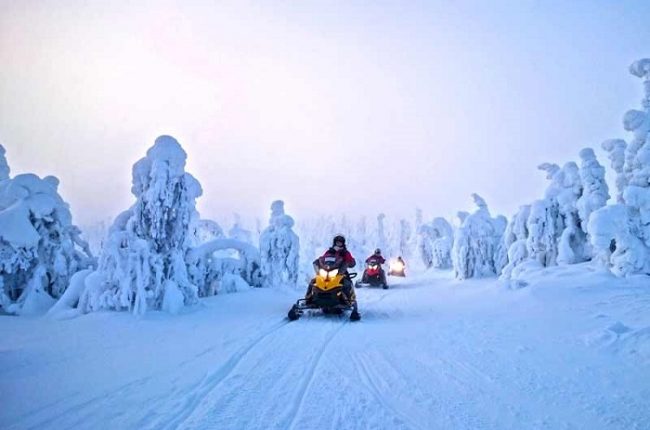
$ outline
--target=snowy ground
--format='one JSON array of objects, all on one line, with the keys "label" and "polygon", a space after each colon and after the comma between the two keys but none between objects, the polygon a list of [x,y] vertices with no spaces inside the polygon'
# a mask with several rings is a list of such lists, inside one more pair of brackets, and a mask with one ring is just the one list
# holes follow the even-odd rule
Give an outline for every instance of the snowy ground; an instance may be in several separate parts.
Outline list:
[{"label": "snowy ground", "polygon": [[542,271],[523,289],[511,289],[495,280],[455,282],[448,273],[431,273],[402,280],[390,290],[362,289],[358,292],[363,321],[351,324],[346,318],[306,316],[289,324],[284,317],[297,293],[264,289],[206,299],[201,306],[177,317],[154,311],[139,319],[125,313],[97,313],[66,321],[1,316],[0,321],[0,429],[364,429],[650,429],[650,277],[617,280],[608,274],[591,272],[586,264]]}]

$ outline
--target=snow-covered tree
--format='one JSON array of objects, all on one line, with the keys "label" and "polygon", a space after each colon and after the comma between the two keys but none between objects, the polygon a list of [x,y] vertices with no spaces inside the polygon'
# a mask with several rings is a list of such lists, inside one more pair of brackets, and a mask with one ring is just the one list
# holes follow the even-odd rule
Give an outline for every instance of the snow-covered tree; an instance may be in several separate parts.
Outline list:
[{"label": "snow-covered tree", "polygon": [[423,214],[421,209],[420,208],[416,208],[415,219],[415,231],[418,232],[423,223]]},{"label": "snow-covered tree", "polygon": [[369,247],[369,240],[368,233],[367,218],[364,216],[362,216],[357,224],[355,235],[357,238],[360,247],[365,250]]},{"label": "snow-covered tree", "polygon": [[6,312],[24,314],[43,312],[54,303],[54,299],[59,298],[64,292],[71,278],[76,272],[91,267],[96,263],[87,243],[80,238],[80,231],[72,222],[72,217],[68,205],[58,193],[59,180],[52,176],[41,178],[32,174],[23,174],[9,179],[9,169],[4,156],[4,149],[0,147],[0,192],[0,305]]},{"label": "snow-covered tree", "polygon": [[384,224],[386,216],[381,212],[377,217],[377,239],[376,246],[382,250],[387,256],[389,252],[388,247],[388,242]]},{"label": "snow-covered tree", "polygon": [[260,250],[262,270],[267,282],[271,286],[276,286],[288,283],[294,285],[297,283],[299,268],[299,238],[293,231],[294,222],[293,218],[285,214],[283,201],[278,200],[273,202],[271,206],[271,216],[269,221],[269,225],[262,233],[260,237]]},{"label": "snow-covered tree", "polygon": [[650,248],[646,246],[638,235],[637,225],[629,207],[624,204],[616,204],[601,208],[593,213],[590,219],[588,228],[591,234],[590,239],[595,251],[595,260],[608,268],[617,276],[624,276],[635,273],[650,273]]},{"label": "snow-covered tree", "polygon": [[[512,276],[517,266],[527,261],[536,262],[531,266],[544,267],[559,264],[571,264],[586,261],[592,258],[593,254],[588,238],[588,223],[593,212],[604,206],[609,198],[604,169],[598,162],[592,148],[585,148],[580,153],[581,162],[580,169],[575,162],[566,162],[562,168],[552,163],[544,163],[537,167],[546,173],[546,177],[550,182],[545,191],[544,198],[535,201],[530,205],[522,206],[506,228],[502,248],[498,253],[496,266],[503,265],[502,276],[507,279]],[[619,145],[611,144],[612,150]]]},{"label": "snow-covered tree", "polygon": [[432,222],[422,224],[418,233],[419,238],[418,243],[418,249],[425,268],[430,268],[447,269],[452,267],[451,252],[453,241],[453,229],[450,223],[445,219],[437,216]]},{"label": "snow-covered tree", "polygon": [[611,269],[616,275],[625,276],[634,273],[650,273],[650,98],[650,59],[643,59],[633,63],[629,69],[632,74],[643,79],[644,89],[644,97],[642,101],[643,111],[633,110],[626,112],[623,118],[623,128],[633,134],[630,144],[626,146],[618,141],[606,141],[602,146],[610,152],[610,157],[620,178],[621,163],[620,151],[625,150],[624,164],[621,169],[626,179],[616,180],[619,187],[619,200],[617,204],[601,208],[592,213],[588,231],[591,236],[591,241],[599,261]]},{"label": "snow-covered tree", "polygon": [[433,243],[436,239],[436,236],[432,226],[429,224],[422,224],[418,231],[418,242],[417,246],[420,257],[423,264],[426,269],[433,267]]},{"label": "snow-covered tree", "polygon": [[503,248],[507,250],[507,260],[505,265],[501,271],[501,276],[506,279],[510,278],[513,269],[530,257],[528,256],[527,240],[529,235],[528,226],[528,220],[530,216],[531,205],[525,205],[520,207],[518,212],[512,218],[508,224],[504,233],[503,244]]},{"label": "snow-covered tree", "polygon": [[251,244],[242,241],[220,237],[204,243],[190,250],[187,255],[188,271],[192,283],[197,286],[199,297],[211,296],[215,294],[235,292],[252,287],[262,287],[263,277],[261,270],[261,262],[259,250]]},{"label": "snow-covered tree", "polygon": [[527,226],[529,233],[527,240],[527,250],[530,257],[535,259],[544,267],[556,264],[558,252],[558,238],[561,233],[561,226],[557,225],[559,217],[559,211],[558,206],[548,199],[535,200],[531,205],[529,217],[527,222]]},{"label": "snow-covered tree", "polygon": [[198,221],[195,227],[195,234],[197,245],[198,245],[217,239],[221,239],[226,237],[222,229],[217,222],[207,219],[202,219]]},{"label": "snow-covered tree", "polygon": [[508,257],[507,255],[508,249],[505,245],[503,238],[508,225],[508,221],[506,217],[501,215],[497,215],[493,220],[493,224],[495,228],[495,235],[499,238],[497,242],[497,246],[495,252],[494,261],[495,271],[497,275],[501,275],[503,268],[508,264]]},{"label": "snow-covered tree", "polygon": [[608,157],[612,168],[617,174],[616,178],[617,196],[617,203],[624,203],[623,196],[623,192],[627,184],[627,180],[624,169],[625,165],[625,152],[628,144],[622,139],[610,139],[603,142],[601,146],[604,150],[608,152]]},{"label": "snow-covered tree", "polygon": [[530,257],[535,259],[544,267],[554,265],[558,263],[570,264],[582,261],[588,258],[586,235],[582,229],[577,204],[579,199],[583,192],[583,188],[578,167],[574,162],[568,162],[561,169],[557,164],[545,163],[540,165],[538,169],[545,171],[550,182],[546,190],[544,199],[538,200],[531,205],[528,226],[527,250]]},{"label": "snow-covered tree", "polygon": [[[591,214],[596,210],[605,206],[608,199],[610,199],[608,186],[605,179],[605,169],[597,160],[594,151],[590,148],[583,148],[579,154],[581,159],[580,174],[580,180],[582,187],[581,194],[576,203],[578,211],[579,221],[582,231],[572,237],[580,242],[572,247],[572,251],[577,248],[582,253],[577,255],[573,251],[573,259],[568,262],[576,262],[585,261],[591,259],[593,254],[588,235],[588,224]],[[564,230],[569,230],[572,226]]]},{"label": "snow-covered tree", "polygon": [[402,219],[400,222],[399,248],[399,254],[404,258],[409,258],[411,254],[411,228],[410,223],[406,220]]},{"label": "snow-covered tree", "polygon": [[505,227],[502,220],[492,218],[484,199],[476,194],[472,194],[474,201],[478,208],[475,212],[466,217],[456,232],[452,250],[452,260],[455,274],[457,278],[464,279],[476,277],[494,276],[498,273],[495,264],[495,256],[502,238]]},{"label": "snow-covered tree", "polygon": [[[560,234],[558,245],[557,263],[562,264],[572,264],[586,260],[588,252],[586,248],[587,243],[586,236],[581,227],[578,205],[578,201],[583,192],[583,188],[580,175],[580,171],[576,163],[572,162],[567,162],[556,176],[559,181],[559,188],[554,198],[558,202],[559,218],[556,223],[560,230]],[[552,201],[554,196],[548,196]]]},{"label": "snow-covered tree", "polygon": [[160,309],[175,313],[183,306],[195,303],[198,298],[198,287],[190,281],[186,257],[195,239],[194,233],[199,219],[194,202],[203,193],[200,184],[193,176],[185,172],[186,153],[175,139],[169,136],[160,136],[142,159],[135,163],[132,170],[132,192],[136,199],[133,206],[119,215],[111,227],[100,257],[98,270],[85,278],[78,305],[80,311],[85,312],[103,309],[128,310],[138,314],[144,313],[147,309]]},{"label": "snow-covered tree", "polygon": [[6,152],[5,148],[1,145],[0,146],[0,181],[3,181],[9,179],[10,169],[5,156]]},{"label": "snow-covered tree", "polygon": [[593,149],[589,148],[583,148],[579,154],[581,159],[580,174],[580,178],[582,186],[582,193],[576,204],[577,206],[582,230],[588,234],[587,227],[590,216],[594,211],[606,205],[608,199],[610,198],[608,186],[605,179],[605,169],[597,160]]},{"label": "snow-covered tree", "polygon": [[470,213],[466,211],[458,211],[456,215],[457,220],[457,224],[454,224],[459,227],[460,226],[464,223],[465,219],[470,215]]}]

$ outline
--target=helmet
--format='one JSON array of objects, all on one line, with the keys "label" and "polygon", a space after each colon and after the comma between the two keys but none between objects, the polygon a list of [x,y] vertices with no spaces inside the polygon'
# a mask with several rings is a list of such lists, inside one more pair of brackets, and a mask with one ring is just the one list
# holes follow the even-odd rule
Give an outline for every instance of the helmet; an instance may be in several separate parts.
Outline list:
[{"label": "helmet", "polygon": [[376,248],[374,252],[374,254],[379,255],[381,254],[381,250],[380,248]]},{"label": "helmet", "polygon": [[345,247],[346,241],[344,236],[339,234],[340,235],[336,235],[333,239],[332,246],[336,246],[336,242],[342,242]]}]

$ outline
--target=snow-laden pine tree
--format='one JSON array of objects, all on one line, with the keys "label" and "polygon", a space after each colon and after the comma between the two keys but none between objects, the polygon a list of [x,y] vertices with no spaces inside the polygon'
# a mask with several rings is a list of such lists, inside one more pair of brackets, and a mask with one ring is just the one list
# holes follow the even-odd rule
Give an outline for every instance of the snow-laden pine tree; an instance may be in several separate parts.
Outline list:
[{"label": "snow-laden pine tree", "polygon": [[498,273],[495,264],[495,257],[504,233],[505,225],[501,219],[492,218],[485,201],[478,194],[472,194],[474,201],[478,208],[475,212],[465,217],[460,226],[456,231],[452,251],[452,259],[455,275],[459,279],[478,277],[494,276]]},{"label": "snow-laden pine tree", "polygon": [[357,237],[358,242],[361,249],[366,250],[370,247],[369,242],[370,242],[368,229],[367,222],[367,218],[363,215],[358,222],[355,232],[355,236]]},{"label": "snow-laden pine tree", "polygon": [[616,182],[624,186],[619,203],[596,210],[591,217],[588,228],[598,260],[611,269],[615,275],[624,276],[635,273],[650,273],[650,100],[650,59],[643,59],[633,63],[630,68],[630,72],[643,80],[644,87],[643,110],[630,110],[622,117],[625,130],[632,133],[632,139],[626,147],[620,143],[616,144],[609,140],[602,145],[610,152],[610,158],[620,169],[620,150],[625,150],[625,161],[622,169],[625,179]]},{"label": "snow-laden pine tree", "polygon": [[447,269],[452,267],[451,252],[453,241],[453,229],[450,223],[445,219],[441,217],[436,217],[431,223],[424,223],[420,226],[418,244],[419,253],[425,268],[430,268]]},{"label": "snow-laden pine tree", "polygon": [[617,173],[616,180],[617,195],[616,202],[619,203],[624,203],[623,196],[623,192],[627,184],[627,180],[624,169],[625,165],[625,152],[628,144],[622,139],[610,139],[602,143],[602,149],[608,152],[608,156],[612,169]]},{"label": "snow-laden pine tree", "polygon": [[388,246],[388,241],[385,229],[385,220],[386,216],[381,212],[377,217],[377,236],[376,247],[380,248],[385,255],[388,255],[390,251],[388,250],[389,244]]},{"label": "snow-laden pine tree", "polygon": [[420,258],[425,269],[433,268],[433,243],[436,239],[436,235],[432,225],[422,223],[418,231],[418,241],[417,246]]},{"label": "snow-laden pine tree", "polygon": [[229,293],[262,286],[263,280],[259,250],[251,244],[234,239],[220,237],[203,243],[189,251],[186,257],[188,264],[188,272],[191,282],[197,286],[199,297],[204,297],[222,293]]},{"label": "snow-laden pine tree", "polygon": [[529,257],[536,259],[542,267],[554,265],[558,263],[569,264],[587,260],[586,235],[582,230],[577,205],[578,200],[582,194],[582,185],[578,166],[573,162],[568,162],[561,169],[557,164],[545,163],[538,167],[547,173],[547,178],[551,181],[545,192],[545,198],[534,202],[531,206],[527,227],[529,232],[527,243]]},{"label": "snow-laden pine tree", "polygon": [[4,148],[0,147],[0,305],[7,313],[30,314],[45,312],[64,292],[72,276],[79,271],[93,266],[95,261],[87,243],[80,238],[80,231],[72,222],[72,217],[68,205],[58,193],[59,180],[52,176],[41,178],[32,174],[22,174],[9,179],[9,168],[4,155]]},{"label": "snow-laden pine tree", "polygon": [[196,246],[216,239],[222,239],[226,237],[222,229],[217,222],[207,219],[202,219],[198,221],[195,227]]},{"label": "snow-laden pine tree", "polygon": [[458,211],[456,215],[457,220],[457,224],[454,224],[459,227],[460,227],[468,216],[470,215],[470,213],[466,211]]},{"label": "snow-laden pine tree", "polygon": [[10,169],[8,163],[6,159],[6,152],[5,148],[1,145],[0,146],[0,181],[3,181],[9,179]]},{"label": "snow-laden pine tree", "polygon": [[537,261],[543,267],[557,264],[558,246],[558,239],[561,232],[561,225],[557,225],[559,217],[559,212],[558,205],[547,199],[541,199],[533,202],[530,207],[530,212],[527,224],[529,234],[527,240],[527,248],[529,256]]},{"label": "snow-laden pine tree", "polygon": [[64,301],[68,303],[74,302],[74,296],[79,295],[78,309],[83,312],[105,309],[128,310],[140,315],[150,309],[161,309],[174,313],[179,311],[182,306],[195,303],[198,298],[198,287],[190,280],[186,258],[196,238],[194,234],[199,218],[194,202],[203,193],[200,184],[191,174],[185,172],[186,153],[175,139],[169,136],[160,136],[142,159],[135,163],[132,170],[132,192],[137,200],[132,207],[118,215],[112,225],[100,257],[98,270],[75,283],[79,291],[71,291]]},{"label": "snow-laden pine tree", "polygon": [[508,225],[508,221],[506,217],[502,215],[497,215],[493,220],[493,224],[495,228],[496,235],[500,238],[497,243],[497,247],[495,251],[494,261],[495,271],[497,275],[501,275],[502,271],[507,264],[508,263],[508,259],[507,255],[508,249],[505,245],[503,238]]},{"label": "snow-laden pine tree", "polygon": [[583,193],[583,188],[579,168],[575,162],[567,162],[562,168],[555,178],[558,182],[558,186],[555,195],[546,195],[552,201],[557,201],[559,214],[556,224],[561,230],[558,245],[557,263],[562,264],[572,264],[584,261],[588,259],[588,253],[586,235],[581,226],[578,205],[578,201]]},{"label": "snow-laden pine tree", "polygon": [[583,252],[582,258],[576,258],[577,262],[591,259],[594,254],[589,241],[588,224],[591,215],[594,211],[604,207],[609,199],[609,189],[605,179],[605,169],[597,160],[593,149],[589,148],[583,148],[579,154],[581,159],[580,172],[580,178],[582,186],[582,193],[576,204],[578,211],[580,226],[586,236],[579,235],[580,240],[583,241],[581,248]]},{"label": "snow-laden pine tree", "polygon": [[262,271],[269,286],[276,286],[289,284],[295,285],[298,279],[299,265],[299,239],[292,229],[294,222],[293,218],[285,214],[283,201],[278,200],[273,202],[271,206],[271,216],[269,221],[269,225],[262,233],[260,237],[260,251],[262,267]]},{"label": "snow-laden pine tree", "polygon": [[501,277],[505,279],[510,278],[514,269],[520,264],[528,259],[529,255],[527,245],[527,240],[529,235],[528,226],[528,221],[531,209],[531,205],[525,205],[520,207],[518,212],[512,218],[508,224],[505,231],[503,241],[503,246],[507,251],[507,260],[506,264],[501,271]]},{"label": "snow-laden pine tree", "polygon": [[400,222],[399,247],[399,255],[405,259],[409,259],[411,255],[411,242],[412,244],[411,235],[411,225],[407,220],[403,219]]}]

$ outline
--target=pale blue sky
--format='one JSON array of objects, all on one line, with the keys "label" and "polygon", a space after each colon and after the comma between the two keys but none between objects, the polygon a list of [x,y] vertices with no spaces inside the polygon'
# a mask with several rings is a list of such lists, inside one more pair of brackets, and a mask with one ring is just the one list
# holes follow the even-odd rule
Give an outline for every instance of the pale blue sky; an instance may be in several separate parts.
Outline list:
[{"label": "pale blue sky", "polygon": [[535,166],[546,161],[560,163],[576,159],[580,149],[613,137],[625,137],[620,122],[625,110],[639,107],[641,83],[626,71],[632,61],[650,55],[650,2],[646,1],[231,2],[170,2],[0,1],[0,134],[13,174],[29,172],[60,177],[62,192],[80,223],[87,224],[130,206],[130,168],[160,134],[173,134],[189,153],[188,168],[205,188],[199,207],[205,216],[221,218],[233,212],[266,216],[271,199],[284,198],[288,210],[298,217],[314,212],[411,214],[416,205],[423,208],[427,217],[471,209],[470,192],[481,193],[494,211],[509,215],[519,205],[540,197],[546,181]]}]

